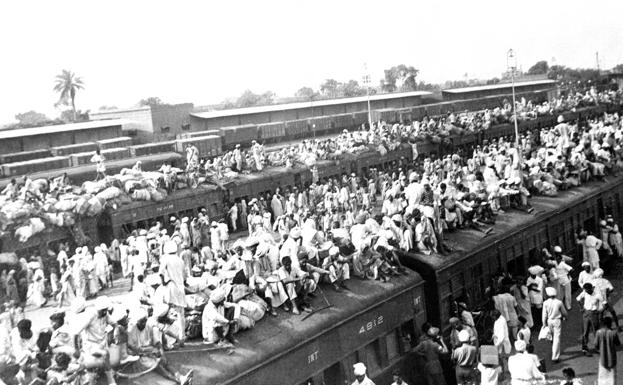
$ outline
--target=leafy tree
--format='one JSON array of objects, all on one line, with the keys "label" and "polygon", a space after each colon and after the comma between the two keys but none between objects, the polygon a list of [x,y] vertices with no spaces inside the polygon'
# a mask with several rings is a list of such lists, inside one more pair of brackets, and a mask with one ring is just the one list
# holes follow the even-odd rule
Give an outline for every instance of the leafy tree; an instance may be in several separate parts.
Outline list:
[{"label": "leafy tree", "polygon": [[141,99],[139,102],[139,106],[148,106],[152,107],[153,106],[158,106],[165,105],[165,103],[158,97],[149,97],[145,99]]},{"label": "leafy tree", "polygon": [[337,80],[333,79],[327,79],[322,85],[321,83],[320,89],[321,93],[327,97],[332,98],[333,98],[337,97],[338,93],[338,89],[339,83]]},{"label": "leafy tree", "polygon": [[274,98],[275,100],[276,94],[272,91],[267,91],[262,94],[261,94],[259,99],[257,105],[269,105],[274,103]]},{"label": "leafy tree", "polygon": [[263,105],[268,105],[274,103],[275,93],[271,91],[267,91],[262,94],[257,94],[249,90],[245,90],[242,95],[238,98],[234,104],[238,108],[242,108]]},{"label": "leafy tree", "polygon": [[528,73],[530,75],[548,74],[549,67],[548,62],[544,60],[543,60],[536,62],[533,66],[529,68]]},{"label": "leafy tree", "polygon": [[416,78],[419,71],[412,66],[407,66],[403,64],[384,70],[384,78],[381,82],[381,87],[384,92],[405,92],[417,90],[417,85]]},{"label": "leafy tree", "polygon": [[89,119],[89,110],[83,112],[83,111],[79,110],[75,112],[73,112],[70,110],[66,110],[61,112],[60,120],[64,123],[73,122],[79,122],[88,121]]},{"label": "leafy tree", "polygon": [[236,104],[235,102],[236,107],[241,107],[241,108],[254,106],[257,105],[258,101],[260,100],[260,96],[256,94],[249,90],[245,90],[241,96],[237,99]]},{"label": "leafy tree", "polygon": [[77,90],[84,89],[84,85],[82,79],[69,70],[63,70],[62,73],[56,76],[55,85],[53,90],[60,94],[59,100],[56,104],[57,107],[60,104],[71,105],[74,117],[74,122],[77,118],[77,114],[75,104],[75,98]]},{"label": "leafy tree", "polygon": [[361,87],[357,81],[353,80],[350,80],[346,83],[339,83],[337,89],[337,95],[345,97],[352,97],[366,95],[366,91],[365,87]]},{"label": "leafy tree", "polygon": [[617,73],[623,73],[623,63],[619,64],[614,67],[613,66],[612,72]]},{"label": "leafy tree", "polygon": [[303,87],[296,91],[295,96],[295,97],[306,100],[312,100],[317,97],[317,92],[312,89],[313,88],[307,87]]},{"label": "leafy tree", "polygon": [[573,83],[578,82],[585,82],[589,81],[594,82],[598,81],[600,77],[599,71],[595,69],[580,68],[574,69],[570,68],[560,65],[551,66],[548,72],[548,78],[560,81]]},{"label": "leafy tree", "polygon": [[19,113],[15,115],[15,119],[17,120],[19,125],[25,127],[31,127],[41,125],[51,120],[45,114],[41,113],[32,110],[23,113]]}]

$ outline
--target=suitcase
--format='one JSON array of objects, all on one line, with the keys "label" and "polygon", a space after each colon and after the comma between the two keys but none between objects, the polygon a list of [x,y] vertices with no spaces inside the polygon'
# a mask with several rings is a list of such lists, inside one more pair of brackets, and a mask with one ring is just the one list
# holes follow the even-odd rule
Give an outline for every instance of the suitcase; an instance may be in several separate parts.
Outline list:
[{"label": "suitcase", "polygon": [[480,348],[480,360],[482,364],[487,365],[499,365],[499,356],[497,347],[493,345],[481,345]]}]

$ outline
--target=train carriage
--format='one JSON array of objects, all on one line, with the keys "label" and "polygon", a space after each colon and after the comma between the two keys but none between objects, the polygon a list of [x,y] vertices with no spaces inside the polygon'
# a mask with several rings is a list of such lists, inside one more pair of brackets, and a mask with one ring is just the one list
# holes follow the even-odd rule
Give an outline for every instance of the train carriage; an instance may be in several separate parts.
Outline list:
[{"label": "train carriage", "polygon": [[[417,273],[409,272],[386,283],[367,280],[351,280],[348,291],[336,292],[327,288],[314,299],[313,304],[318,311],[309,317],[288,315],[275,317],[266,317],[256,324],[255,328],[237,335],[239,341],[232,355],[222,351],[204,352],[201,347],[187,343],[184,348],[166,353],[170,363],[194,370],[194,382],[202,384],[276,385],[283,384],[309,384],[340,385],[353,382],[352,365],[357,362],[363,362],[368,368],[368,376],[378,383],[391,383],[391,373],[394,368],[400,368],[410,383],[418,383],[423,380],[412,351],[418,341],[421,327],[427,319],[423,281]],[[136,383],[171,384],[154,372],[137,379]],[[325,305],[322,295],[332,307],[321,310]]]},{"label": "train carriage", "polygon": [[[490,235],[474,230],[462,230],[448,237],[447,244],[455,250],[447,255],[425,255],[408,252],[401,253],[401,259],[405,265],[420,273],[426,282],[427,311],[431,320],[447,328],[454,300],[461,298],[467,301],[472,308],[477,308],[485,302],[485,290],[492,276],[501,272],[508,272],[514,275],[525,275],[530,264],[539,262],[541,249],[560,245],[565,253],[575,258],[575,264],[581,263],[581,250],[575,242],[577,232],[582,228],[597,234],[599,220],[610,214],[620,219],[623,214],[621,196],[623,189],[623,180],[614,180],[607,182],[594,182],[566,191],[561,191],[557,197],[536,196],[530,199],[534,210],[531,214],[517,211],[499,215]],[[608,261],[602,261],[607,265]]]}]

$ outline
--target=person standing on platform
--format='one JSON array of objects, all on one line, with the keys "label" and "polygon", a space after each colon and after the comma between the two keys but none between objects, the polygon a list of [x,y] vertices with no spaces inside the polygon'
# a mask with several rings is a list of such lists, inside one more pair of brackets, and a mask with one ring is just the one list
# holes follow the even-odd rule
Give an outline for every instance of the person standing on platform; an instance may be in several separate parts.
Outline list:
[{"label": "person standing on platform", "polygon": [[597,383],[599,385],[616,385],[616,381],[617,347],[621,345],[617,331],[612,330],[612,318],[608,317],[604,317],[601,323],[601,327],[596,333],[596,348],[599,352],[598,376]]},{"label": "person standing on platform", "polygon": [[537,265],[529,267],[529,276],[526,281],[526,285],[528,288],[528,293],[530,301],[531,311],[534,324],[535,327],[541,327],[543,301],[544,279],[540,276],[544,271],[542,267]]},{"label": "person standing on platform", "polygon": [[508,367],[511,378],[510,385],[524,385],[533,383],[535,380],[544,381],[545,377],[541,371],[540,372],[535,361],[530,355],[526,353],[526,343],[521,340],[517,340],[514,345],[515,345],[516,354],[508,358]]},{"label": "person standing on platform", "polygon": [[441,363],[438,357],[442,354],[446,354],[448,350],[443,340],[439,335],[439,329],[435,327],[430,327],[427,332],[427,335],[423,337],[420,343],[415,348],[415,354],[424,358],[426,374],[428,385],[445,385],[446,383]]},{"label": "person standing on platform", "polygon": [[562,249],[558,246],[554,246],[555,267],[556,275],[558,278],[558,283],[559,287],[558,292],[558,298],[564,302],[567,311],[571,310],[572,305],[571,294],[571,281],[569,277],[569,273],[573,270],[564,260],[564,256],[562,253]]},{"label": "person standing on platform", "polygon": [[593,278],[592,283],[595,288],[601,295],[603,301],[602,306],[602,310],[601,315],[602,319],[608,311],[617,329],[619,329],[618,316],[615,310],[613,305],[609,303],[609,299],[611,294],[614,290],[612,283],[607,279],[602,277],[604,273],[601,268],[595,270],[593,274]]},{"label": "person standing on platform", "polygon": [[96,177],[95,181],[97,181],[106,177],[105,172],[106,172],[106,168],[104,163],[105,161],[105,157],[101,154],[99,149],[97,149],[95,154],[91,157],[90,162],[96,164]]},{"label": "person standing on platform", "polygon": [[177,317],[177,321],[179,327],[180,341],[185,341],[185,322],[184,309],[186,305],[184,283],[187,277],[187,270],[183,261],[177,254],[177,245],[172,241],[168,241],[163,248],[163,254],[160,260],[159,273],[163,278],[165,282],[172,281],[170,296],[168,305],[176,312]]},{"label": "person standing on platform", "polygon": [[355,377],[355,381],[351,384],[354,385],[375,385],[374,382],[367,377],[366,372],[367,368],[364,364],[359,362],[353,365],[353,373]]},{"label": "person standing on platform", "polygon": [[458,385],[468,384],[472,384],[475,379],[474,376],[474,369],[477,363],[478,353],[476,347],[470,344],[470,334],[468,330],[464,329],[458,333],[458,339],[461,344],[459,347],[455,348],[452,354],[452,360],[456,365],[455,369],[456,381]]},{"label": "person standing on platform", "polygon": [[499,310],[495,309],[491,313],[492,319],[495,320],[493,328],[493,344],[497,347],[503,372],[504,373],[507,369],[508,357],[511,352],[512,347],[510,342],[509,335],[508,325],[506,320]]},{"label": "person standing on platform", "polygon": [[577,297],[577,301],[581,304],[583,317],[582,326],[582,348],[584,355],[589,356],[591,355],[588,349],[588,342],[591,330],[596,332],[599,324],[599,319],[600,313],[603,307],[603,300],[600,293],[596,291],[591,283],[584,283],[583,290]]},{"label": "person standing on platform", "polygon": [[549,287],[545,289],[548,299],[543,303],[542,320],[542,325],[549,327],[552,335],[552,361],[556,363],[560,362],[560,353],[561,331],[562,321],[566,319],[567,313],[563,303],[557,297],[556,289]]},{"label": "person standing on platform", "polygon": [[586,261],[584,261],[581,266],[583,270],[579,273],[578,280],[578,285],[581,289],[585,283],[594,281],[593,280],[593,274],[590,263]]},{"label": "person standing on platform", "polygon": [[580,232],[580,233],[576,242],[583,247],[583,259],[591,264],[591,266],[594,270],[600,267],[599,265],[600,261],[599,254],[597,250],[601,248],[603,242],[598,238],[589,234],[584,230]]}]

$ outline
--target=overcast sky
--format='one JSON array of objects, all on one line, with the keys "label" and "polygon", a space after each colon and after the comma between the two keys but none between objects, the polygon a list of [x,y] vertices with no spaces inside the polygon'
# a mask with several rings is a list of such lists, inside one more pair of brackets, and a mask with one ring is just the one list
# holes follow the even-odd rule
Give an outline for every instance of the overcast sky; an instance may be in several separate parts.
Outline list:
[{"label": "overcast sky", "polygon": [[575,67],[596,67],[595,52],[599,52],[602,69],[623,63],[623,1],[609,0],[576,1],[467,1],[463,0],[377,1],[256,1],[83,1],[4,1],[0,3],[0,123],[11,121],[16,113],[33,109],[55,117],[60,112],[53,107],[57,97],[52,90],[55,75],[68,68],[83,78],[86,88],[77,95],[77,108],[96,110],[102,105],[130,107],[143,97],[156,96],[169,103],[191,102],[197,105],[214,103],[239,94],[247,88],[257,93],[272,89],[280,96],[289,96],[302,86],[317,87],[326,78],[361,80],[363,63],[367,62],[375,84],[382,78],[383,69],[403,63],[420,69],[419,80],[435,82],[462,78],[467,73],[470,78],[487,78],[500,75],[506,68],[506,51],[512,47],[517,52],[518,62],[525,70],[539,59]]}]

